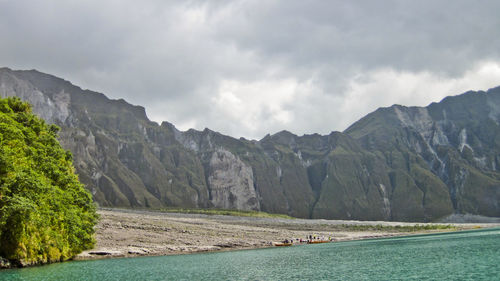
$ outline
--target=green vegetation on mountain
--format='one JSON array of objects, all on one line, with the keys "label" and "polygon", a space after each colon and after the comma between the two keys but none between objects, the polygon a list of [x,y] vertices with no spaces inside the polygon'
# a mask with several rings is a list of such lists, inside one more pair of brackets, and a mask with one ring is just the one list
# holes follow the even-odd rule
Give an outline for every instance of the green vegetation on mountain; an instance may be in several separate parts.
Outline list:
[{"label": "green vegetation on mountain", "polygon": [[[225,209],[200,209],[178,208],[163,208],[156,211],[167,213],[174,213],[193,214],[197,214],[213,216],[217,215],[228,216],[246,217],[267,218],[276,218],[291,219],[295,219],[287,215],[281,214],[276,214],[258,211],[231,210]],[[155,209],[148,209],[151,210],[157,210]]]},{"label": "green vegetation on mountain", "polygon": [[236,139],[207,129],[200,131],[192,129],[182,132],[166,121],[160,125],[147,119],[144,108],[129,104],[123,100],[110,100],[102,94],[82,89],[62,79],[35,71],[15,71],[0,67],[0,84],[6,95],[20,97],[33,103],[35,112],[46,120],[61,127],[59,138],[62,146],[73,153],[75,167],[79,177],[99,205],[105,207],[144,208],[233,209],[285,214],[296,217],[311,218],[406,221],[436,221],[454,214],[465,214],[500,217],[500,103],[500,87],[483,92],[468,92],[425,107],[409,107],[398,105],[379,109],[367,115],[343,132],[333,132],[327,135],[314,134],[301,136],[285,131],[266,136],[260,140]]},{"label": "green vegetation on mountain", "polygon": [[56,138],[59,128],[54,125],[48,125],[42,120],[31,113],[30,105],[17,98],[0,99],[0,256],[20,265],[43,263],[67,260],[84,250],[94,246],[93,229],[97,219],[96,210],[90,194],[83,187],[74,172],[71,153],[62,149]]}]

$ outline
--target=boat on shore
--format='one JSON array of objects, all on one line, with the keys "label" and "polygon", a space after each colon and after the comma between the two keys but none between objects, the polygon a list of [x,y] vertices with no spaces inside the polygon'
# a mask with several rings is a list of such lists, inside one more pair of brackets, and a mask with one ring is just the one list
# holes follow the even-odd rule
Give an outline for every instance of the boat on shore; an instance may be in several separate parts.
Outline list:
[{"label": "boat on shore", "polygon": [[284,243],[286,242],[278,243],[280,242],[276,242],[275,241],[274,246],[292,246],[292,243]]},{"label": "boat on shore", "polygon": [[311,241],[306,242],[309,244],[313,244],[328,243],[332,241],[327,240],[313,240]]}]

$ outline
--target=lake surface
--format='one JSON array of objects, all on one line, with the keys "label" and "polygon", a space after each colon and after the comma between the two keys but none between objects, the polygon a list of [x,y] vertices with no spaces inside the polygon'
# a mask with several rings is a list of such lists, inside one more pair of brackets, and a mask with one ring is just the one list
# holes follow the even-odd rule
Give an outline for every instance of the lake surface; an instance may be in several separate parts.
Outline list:
[{"label": "lake surface", "polygon": [[86,261],[77,261],[32,268],[18,269],[0,271],[0,280],[500,280],[500,228],[460,232],[344,242],[228,252],[170,256],[129,258]]}]

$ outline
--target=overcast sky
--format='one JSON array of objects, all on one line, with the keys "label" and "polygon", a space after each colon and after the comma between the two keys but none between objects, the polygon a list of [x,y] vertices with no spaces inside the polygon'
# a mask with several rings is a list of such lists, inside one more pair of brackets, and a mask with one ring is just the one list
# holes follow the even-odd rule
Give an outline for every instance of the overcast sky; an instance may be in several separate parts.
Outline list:
[{"label": "overcast sky", "polygon": [[327,134],[333,131],[342,131],[358,119],[379,107],[395,104],[424,106],[443,98],[470,90],[484,90],[500,85],[500,1],[400,1],[308,1],[304,0],[200,1],[131,0],[109,1],[10,1],[0,0],[0,65],[16,69],[35,69],[61,77],[83,88],[101,92],[114,99],[123,98],[133,104],[145,106],[149,119],[159,122],[167,120],[182,130],[208,128],[233,136],[260,139],[266,134],[285,129],[297,134],[316,133]]}]

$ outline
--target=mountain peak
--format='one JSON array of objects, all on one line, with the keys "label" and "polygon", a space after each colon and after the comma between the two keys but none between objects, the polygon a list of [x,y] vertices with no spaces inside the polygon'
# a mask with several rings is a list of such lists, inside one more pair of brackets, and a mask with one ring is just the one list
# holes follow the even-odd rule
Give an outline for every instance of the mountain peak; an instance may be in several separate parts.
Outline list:
[{"label": "mountain peak", "polygon": [[484,92],[470,92],[423,107],[408,107],[396,104],[390,107],[380,108],[364,117],[343,132],[332,132],[328,135],[313,134],[298,136],[286,130],[266,135],[260,142],[232,138],[206,128],[202,131],[191,129],[185,132],[178,131],[172,123],[164,122],[159,126],[149,121],[142,106],[134,106],[121,99],[112,101],[102,94],[82,89],[62,79],[35,71],[13,71],[2,67],[0,74],[3,90],[9,90],[7,94],[32,99],[34,109],[49,109],[53,116],[62,116],[60,139],[62,144],[73,152],[75,166],[81,179],[101,206],[142,207],[161,208],[167,206],[198,208],[216,207],[221,208],[255,209],[275,213],[286,213],[296,217],[341,219],[425,221],[434,220],[455,213],[471,213],[488,216],[500,216],[498,188],[500,184],[500,149],[498,139],[500,132],[500,86]]}]

